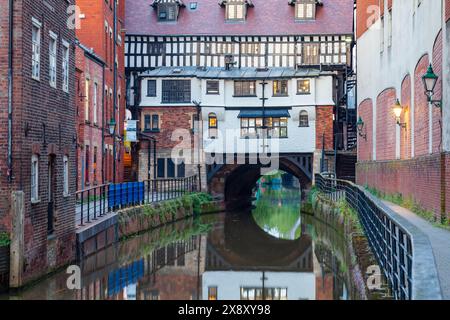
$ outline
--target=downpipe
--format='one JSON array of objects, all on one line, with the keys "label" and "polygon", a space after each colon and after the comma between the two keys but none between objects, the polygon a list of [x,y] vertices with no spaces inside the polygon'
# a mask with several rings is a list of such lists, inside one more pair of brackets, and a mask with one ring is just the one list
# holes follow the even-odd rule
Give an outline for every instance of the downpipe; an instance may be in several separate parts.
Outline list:
[{"label": "downpipe", "polygon": [[12,170],[13,166],[12,155],[12,122],[13,100],[12,96],[13,92],[13,25],[13,0],[9,0],[9,35],[8,58],[8,144],[7,167],[7,174],[8,182],[11,183],[12,181]]}]

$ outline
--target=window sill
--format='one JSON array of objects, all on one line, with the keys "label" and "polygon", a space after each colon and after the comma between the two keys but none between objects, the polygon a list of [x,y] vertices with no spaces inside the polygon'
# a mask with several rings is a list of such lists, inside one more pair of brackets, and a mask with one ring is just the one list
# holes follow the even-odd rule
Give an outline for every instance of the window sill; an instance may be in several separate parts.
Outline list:
[{"label": "window sill", "polygon": [[47,236],[47,241],[51,241],[56,239],[56,235],[53,233]]},{"label": "window sill", "polygon": [[[240,139],[245,140],[260,140],[264,139],[263,137],[240,137]],[[287,139],[290,137],[276,137],[278,138],[272,137],[265,137],[265,139],[270,140],[275,139]]]},{"label": "window sill", "polygon": [[40,77],[36,77],[32,76],[31,78],[36,81],[40,82]]},{"label": "window sill", "polygon": [[68,198],[72,195],[70,193],[63,193],[63,198]]},{"label": "window sill", "polygon": [[31,199],[31,204],[34,205],[41,203],[41,200],[39,199]]},{"label": "window sill", "polygon": [[272,97],[289,97],[289,95],[285,94],[287,95],[281,94],[277,95],[273,95]]},{"label": "window sill", "polygon": [[212,93],[206,92],[206,95],[220,95],[220,93],[219,92],[215,93],[210,92]]},{"label": "window sill", "polygon": [[302,128],[310,128],[309,124],[308,126],[304,126],[300,125],[297,127]]},{"label": "window sill", "polygon": [[244,95],[242,96],[234,95],[231,97],[236,98],[255,98],[258,96],[256,95]]},{"label": "window sill", "polygon": [[297,95],[311,95],[311,92],[305,93],[299,93],[298,91]]}]

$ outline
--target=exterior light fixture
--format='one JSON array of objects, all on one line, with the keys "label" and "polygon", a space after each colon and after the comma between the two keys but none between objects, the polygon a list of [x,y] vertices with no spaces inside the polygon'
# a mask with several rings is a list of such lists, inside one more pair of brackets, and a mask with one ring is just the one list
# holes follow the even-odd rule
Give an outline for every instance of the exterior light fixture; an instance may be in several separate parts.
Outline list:
[{"label": "exterior light fixture", "polygon": [[111,136],[115,136],[116,122],[114,118],[111,118],[111,119],[108,125],[109,125],[109,132]]},{"label": "exterior light fixture", "polygon": [[397,99],[395,104],[393,106],[393,110],[396,117],[397,124],[402,128],[406,128],[406,123],[402,123],[401,120],[401,116],[403,109],[403,107],[400,103],[399,99]]},{"label": "exterior light fixture", "polygon": [[436,85],[439,77],[434,73],[432,65],[430,64],[426,73],[422,76],[422,80],[425,88],[425,94],[428,98],[428,102],[440,108],[442,104],[442,100],[433,100],[433,97]]},{"label": "exterior light fixture", "polygon": [[356,124],[357,128],[358,135],[364,139],[367,140],[367,134],[363,131],[365,126],[365,124],[363,120],[360,116]]}]

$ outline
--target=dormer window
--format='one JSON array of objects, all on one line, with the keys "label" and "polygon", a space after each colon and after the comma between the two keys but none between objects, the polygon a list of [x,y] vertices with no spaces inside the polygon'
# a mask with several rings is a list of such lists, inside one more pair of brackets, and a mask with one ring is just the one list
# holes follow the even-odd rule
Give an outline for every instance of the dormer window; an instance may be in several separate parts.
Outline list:
[{"label": "dormer window", "polygon": [[176,21],[178,17],[179,12],[179,8],[185,6],[183,2],[180,0],[155,0],[152,4],[153,8],[155,8],[157,12],[157,15],[158,21],[164,22],[165,21]]},{"label": "dormer window", "polygon": [[316,5],[321,5],[322,3],[321,1],[315,0],[291,0],[288,4],[295,6],[295,19],[298,20],[315,20],[316,16]]},{"label": "dormer window", "polygon": [[252,7],[253,7],[253,4],[251,0],[222,0],[218,3],[222,6],[225,6],[226,10],[225,16],[227,21],[245,21],[247,12],[247,6]]}]

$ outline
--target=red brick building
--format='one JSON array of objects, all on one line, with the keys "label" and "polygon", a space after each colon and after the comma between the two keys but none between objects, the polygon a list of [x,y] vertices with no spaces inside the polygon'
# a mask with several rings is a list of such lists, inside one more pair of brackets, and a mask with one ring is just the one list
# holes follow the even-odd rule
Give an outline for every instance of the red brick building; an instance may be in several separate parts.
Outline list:
[{"label": "red brick building", "polygon": [[[117,124],[116,130],[116,134],[123,138],[124,132],[125,107],[125,97],[124,44],[125,31],[124,26],[125,1],[119,1],[107,0],[103,1],[81,0],[75,0],[76,4],[79,8],[79,27],[76,31],[76,35],[80,42],[88,48],[92,48],[94,53],[105,63],[104,85],[99,86],[99,91],[103,97],[102,103],[104,110],[104,122],[102,127],[107,128],[112,117]],[[116,169],[114,173],[114,147],[113,138],[106,131],[103,151],[104,155],[104,167],[103,167],[105,182],[122,182],[124,169],[123,163],[124,151],[123,142],[116,139]],[[116,62],[116,85],[114,85],[114,79],[115,77],[114,66]],[[118,35],[116,41],[114,41],[115,28]],[[116,24],[114,21],[115,14],[116,12]],[[102,151],[98,149],[99,154]]]},{"label": "red brick building", "polygon": [[[449,68],[448,60],[450,45],[448,39],[450,25],[449,21],[450,1],[413,1],[379,0],[357,0],[358,84],[358,113],[364,125],[358,140],[357,182],[387,194],[401,194],[403,198],[434,214],[437,220],[443,220],[450,215],[450,169],[449,153],[450,149],[449,120],[450,107],[449,103],[450,81],[448,76]],[[430,66],[439,77],[434,91],[433,100],[441,100],[441,106],[428,102],[422,78]],[[403,109],[398,119],[392,110],[398,100]]]},{"label": "red brick building", "polygon": [[69,1],[62,1],[0,0],[0,103],[0,231],[9,232],[11,240],[11,287],[18,287],[73,260],[75,256],[75,236],[76,144],[75,73],[75,30],[67,26],[70,19]]},{"label": "red brick building", "polygon": [[76,90],[77,122],[77,189],[81,190],[104,183],[106,174],[104,171],[105,158],[102,150],[105,150],[104,135],[108,133],[108,126],[105,125],[107,121],[104,111],[104,92],[102,89],[104,86],[104,80],[105,64],[93,51],[79,43],[76,47]]}]

